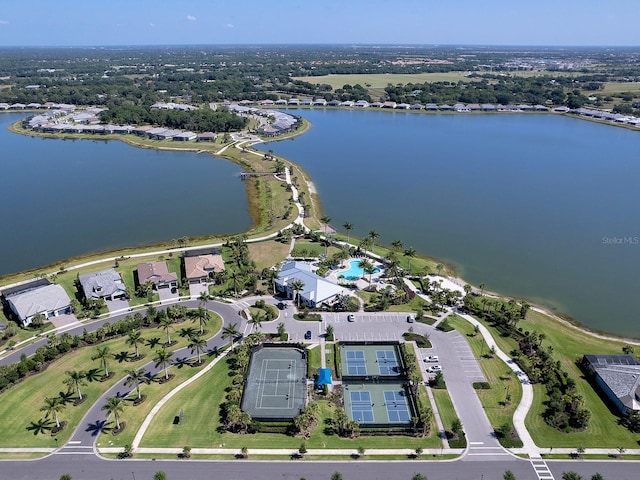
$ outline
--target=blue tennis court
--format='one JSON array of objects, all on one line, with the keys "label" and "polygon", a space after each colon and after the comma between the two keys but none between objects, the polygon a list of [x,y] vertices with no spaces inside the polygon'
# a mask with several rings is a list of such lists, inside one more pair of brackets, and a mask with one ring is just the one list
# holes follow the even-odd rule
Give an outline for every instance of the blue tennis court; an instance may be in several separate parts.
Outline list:
[{"label": "blue tennis court", "polygon": [[359,376],[366,376],[367,374],[366,361],[364,351],[358,350],[350,350],[346,352],[347,366],[347,371],[348,375]]},{"label": "blue tennis court", "polygon": [[409,422],[411,418],[410,412],[405,393],[402,391],[384,391],[385,403],[390,423],[401,423]]},{"label": "blue tennis court", "polygon": [[351,391],[350,394],[352,419],[362,423],[373,422],[374,418],[371,400],[371,396],[369,391]]},{"label": "blue tennis court", "polygon": [[400,373],[399,371],[397,359],[394,350],[377,350],[376,353],[376,357],[379,370],[381,376],[397,375]]}]

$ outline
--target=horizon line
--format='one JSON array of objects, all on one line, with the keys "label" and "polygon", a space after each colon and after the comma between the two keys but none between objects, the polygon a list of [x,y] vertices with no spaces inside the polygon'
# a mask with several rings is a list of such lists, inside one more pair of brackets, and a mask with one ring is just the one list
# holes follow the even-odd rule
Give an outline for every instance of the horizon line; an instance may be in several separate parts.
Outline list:
[{"label": "horizon line", "polygon": [[78,44],[44,45],[0,45],[0,49],[21,48],[60,49],[87,48],[91,49],[102,48],[117,48],[190,47],[281,47],[304,46],[325,46],[352,48],[365,47],[398,48],[406,47],[437,48],[452,47],[461,48],[536,48],[577,49],[592,48],[596,49],[609,48],[631,49],[635,48],[640,49],[640,45],[586,45],[532,44],[495,44],[473,43],[371,43],[364,42],[334,43],[297,42],[283,43],[261,43],[251,42],[249,43],[183,43],[153,44],[143,43],[82,45]]}]

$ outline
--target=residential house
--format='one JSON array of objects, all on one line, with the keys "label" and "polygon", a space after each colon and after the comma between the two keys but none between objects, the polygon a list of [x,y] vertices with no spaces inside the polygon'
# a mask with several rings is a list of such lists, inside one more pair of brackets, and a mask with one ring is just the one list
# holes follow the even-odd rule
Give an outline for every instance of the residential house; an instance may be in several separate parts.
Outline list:
[{"label": "residential house", "polygon": [[126,287],[119,273],[113,269],[107,269],[101,271],[78,275],[78,279],[86,299],[98,299],[102,298],[106,300],[112,300],[127,297]]},{"label": "residential house", "polygon": [[214,278],[214,273],[224,271],[225,267],[224,261],[221,255],[212,253],[193,256],[184,256],[184,262],[185,276],[190,284],[211,282]]},{"label": "residential house", "polygon": [[[294,261],[285,264],[281,269],[275,282],[276,288],[279,292],[286,294],[288,298],[294,298],[299,295],[301,303],[313,308],[321,306],[323,303],[327,303],[336,296],[344,291],[342,287],[318,275],[311,271],[311,267],[308,263]],[[297,280],[302,281],[303,287],[298,293],[292,288],[293,282]]]},{"label": "residential house", "polygon": [[389,108],[393,109],[397,106],[396,102],[390,101],[386,101],[382,104],[381,108]]},{"label": "residential house", "polygon": [[340,101],[336,99],[332,99],[331,101],[327,102],[327,105],[330,106],[334,107],[339,106],[341,102]]},{"label": "residential house", "polygon": [[197,137],[197,141],[200,142],[213,142],[217,139],[216,135],[212,132],[206,132],[199,134]]},{"label": "residential house", "polygon": [[364,100],[359,100],[355,102],[354,106],[360,108],[368,108],[370,105],[368,101]]},{"label": "residential house", "polygon": [[163,288],[178,288],[178,278],[177,274],[173,272],[169,272],[166,262],[162,261],[160,262],[150,262],[142,263],[137,265],[137,270],[138,284],[142,285],[148,282],[151,282],[156,290]]},{"label": "residential house", "polygon": [[32,321],[34,316],[38,314],[42,314],[47,318],[72,313],[70,298],[62,286],[54,284],[50,284],[45,278],[37,281],[2,291],[9,307],[23,325],[28,326]]},{"label": "residential house", "polygon": [[182,132],[178,134],[173,136],[172,139],[174,141],[191,141],[197,139],[198,135],[196,133],[192,132]]},{"label": "residential house", "polygon": [[624,416],[631,410],[640,410],[640,362],[634,355],[597,355],[585,354],[582,360],[583,367],[593,374],[596,383],[606,396]]}]

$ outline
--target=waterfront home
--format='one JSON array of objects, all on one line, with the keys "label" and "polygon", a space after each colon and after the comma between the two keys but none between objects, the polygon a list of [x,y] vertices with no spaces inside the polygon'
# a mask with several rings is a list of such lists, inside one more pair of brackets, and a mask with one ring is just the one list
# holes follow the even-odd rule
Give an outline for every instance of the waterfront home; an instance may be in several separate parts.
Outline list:
[{"label": "waterfront home", "polygon": [[273,100],[267,99],[259,102],[259,105],[266,106],[273,106],[275,102]]},{"label": "waterfront home", "polygon": [[467,104],[467,109],[468,107],[470,111],[478,111],[482,110],[482,108],[480,104],[476,103],[469,103],[471,104]]},{"label": "waterfront home", "polygon": [[288,100],[288,105],[296,105],[296,106],[300,104],[300,100],[296,98],[292,98]]},{"label": "waterfront home", "polygon": [[10,106],[8,103],[0,103],[0,110],[7,110],[11,107]]},{"label": "waterfront home", "polygon": [[470,110],[466,105],[459,103],[457,103],[453,105],[453,110],[457,112],[469,112]]},{"label": "waterfront home", "polygon": [[453,107],[447,104],[443,104],[438,107],[440,111],[449,111],[453,110]]},{"label": "waterfront home", "polygon": [[433,103],[428,103],[425,105],[425,109],[431,111],[437,111],[438,109],[438,108],[437,104]]},{"label": "waterfront home", "polygon": [[618,411],[624,415],[628,414],[630,410],[640,410],[640,361],[633,355],[616,354],[608,355],[597,355],[585,354],[582,360],[583,367],[593,375],[596,384]]},{"label": "waterfront home", "polygon": [[225,270],[224,260],[220,254],[211,253],[209,254],[205,254],[193,256],[184,256],[184,262],[185,276],[190,284],[203,283],[214,280],[214,274]]},{"label": "waterfront home", "polygon": [[491,104],[482,104],[481,106],[483,111],[496,111],[497,109],[497,107],[495,105]]},{"label": "waterfront home", "polygon": [[370,104],[370,107],[375,108],[382,108],[383,104],[382,102],[374,102]]},{"label": "waterfront home", "polygon": [[396,108],[396,102],[390,101],[386,101],[382,104],[381,108],[388,108],[392,109]]},{"label": "waterfront home", "polygon": [[312,100],[307,98],[302,100],[301,105],[306,106],[311,106],[312,104]]},{"label": "waterfront home", "polygon": [[197,138],[197,134],[193,132],[182,132],[175,135],[172,138],[173,141],[191,141],[196,139]]},{"label": "waterfront home", "polygon": [[348,107],[353,107],[355,105],[353,101],[343,101],[338,104],[339,106]]},{"label": "waterfront home", "polygon": [[173,272],[169,272],[166,262],[162,261],[160,262],[151,262],[141,263],[137,265],[137,272],[138,284],[142,285],[148,282],[151,282],[156,290],[163,288],[177,288],[178,285],[177,274]]},{"label": "waterfront home", "polygon": [[287,103],[288,102],[284,99],[277,99],[279,100],[275,101],[275,105],[286,105]]},{"label": "waterfront home", "polygon": [[[344,291],[342,287],[312,272],[311,267],[308,263],[293,261],[283,265],[275,282],[276,289],[290,298],[294,299],[299,295],[301,304],[304,304],[312,308],[318,307],[328,302]],[[293,286],[296,281],[300,281],[303,285],[300,291],[293,290]]]},{"label": "waterfront home", "polygon": [[216,137],[215,133],[211,132],[206,132],[199,134],[197,137],[197,141],[200,142],[213,142],[215,141],[217,137]]},{"label": "waterfront home", "polygon": [[48,318],[72,313],[70,298],[62,286],[54,284],[45,279],[41,279],[19,286],[4,290],[3,294],[10,309],[24,326],[30,325],[34,316],[38,314],[41,314]]},{"label": "waterfront home", "polygon": [[326,103],[328,104],[326,105],[330,106],[335,107],[340,105],[342,103],[338,100],[334,99]]},{"label": "waterfront home", "polygon": [[327,105],[327,101],[323,98],[317,98],[313,103],[314,106],[325,106]]},{"label": "waterfront home", "polygon": [[402,109],[407,110],[411,108],[411,105],[407,103],[400,103],[395,106],[396,109]]},{"label": "waterfront home", "polygon": [[411,110],[420,110],[424,109],[424,106],[420,104],[412,104],[410,107]]},{"label": "waterfront home", "polygon": [[370,105],[368,101],[364,100],[359,100],[355,102],[354,106],[360,108],[368,108]]},{"label": "waterfront home", "polygon": [[78,275],[78,280],[81,286],[84,295],[86,299],[103,299],[107,300],[122,299],[127,297],[126,287],[119,273],[113,269],[100,270],[101,271]]}]

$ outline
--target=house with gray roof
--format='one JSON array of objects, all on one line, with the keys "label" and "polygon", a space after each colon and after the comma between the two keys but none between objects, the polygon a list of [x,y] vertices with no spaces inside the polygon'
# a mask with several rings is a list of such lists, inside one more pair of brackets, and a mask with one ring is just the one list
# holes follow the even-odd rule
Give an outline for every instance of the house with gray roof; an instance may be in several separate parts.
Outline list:
[{"label": "house with gray roof", "polygon": [[[276,289],[280,292],[286,294],[288,298],[294,298],[299,293],[301,303],[313,308],[318,307],[324,303],[327,303],[337,295],[342,293],[344,288],[312,272],[311,265],[303,262],[292,261],[284,265],[280,271],[278,277],[275,281]],[[292,288],[293,281],[300,280],[303,284],[303,289],[297,292]]]},{"label": "house with gray roof", "polygon": [[102,298],[106,300],[112,300],[120,298],[127,298],[126,287],[119,273],[114,269],[108,269],[100,271],[77,276],[86,299],[92,299],[96,300]]},{"label": "house with gray roof", "polygon": [[13,312],[25,326],[29,325],[36,314],[42,314],[48,318],[72,313],[70,298],[62,286],[54,284],[49,284],[26,289],[9,295],[5,294],[6,301]]},{"label": "house with gray roof", "polygon": [[624,416],[631,410],[640,410],[640,362],[635,356],[623,354],[617,355],[601,355],[585,354],[582,363],[583,367],[593,375],[596,383],[607,397]]}]

